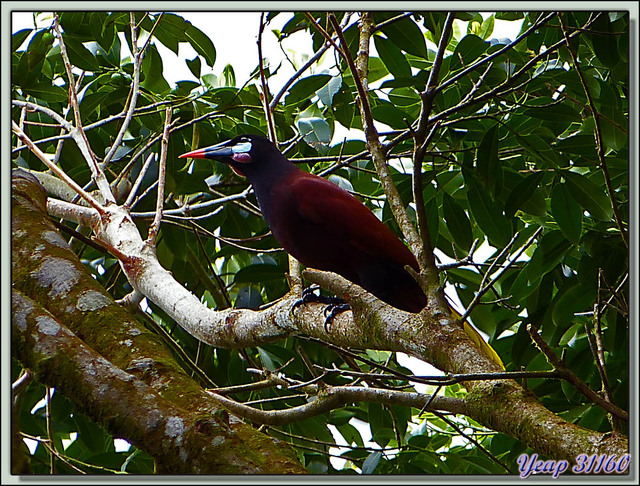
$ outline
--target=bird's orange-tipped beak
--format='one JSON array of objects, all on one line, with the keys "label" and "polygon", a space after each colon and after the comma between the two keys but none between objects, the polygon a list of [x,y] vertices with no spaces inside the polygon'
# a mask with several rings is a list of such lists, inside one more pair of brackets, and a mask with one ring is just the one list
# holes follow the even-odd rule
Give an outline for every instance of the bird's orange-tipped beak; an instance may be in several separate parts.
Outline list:
[{"label": "bird's orange-tipped beak", "polygon": [[212,159],[226,157],[231,157],[235,154],[234,147],[226,146],[224,145],[229,143],[224,141],[222,144],[219,144],[208,147],[197,149],[187,153],[180,155],[179,158],[189,158],[208,159]]},{"label": "bird's orange-tipped beak", "polygon": [[249,153],[251,149],[251,143],[247,142],[243,142],[233,145],[229,145],[230,141],[226,141],[219,144],[203,148],[197,149],[179,156],[179,158],[215,159],[225,161],[224,158],[230,158],[236,162],[245,163],[252,161]]},{"label": "bird's orange-tipped beak", "polygon": [[194,150],[190,152],[179,155],[179,158],[206,158],[205,151],[206,149],[202,148],[200,149]]}]

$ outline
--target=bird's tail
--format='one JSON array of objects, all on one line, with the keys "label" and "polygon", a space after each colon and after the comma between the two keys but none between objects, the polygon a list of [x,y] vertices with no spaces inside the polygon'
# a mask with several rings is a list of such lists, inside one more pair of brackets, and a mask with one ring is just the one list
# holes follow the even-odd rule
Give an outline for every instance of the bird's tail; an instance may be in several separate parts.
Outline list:
[{"label": "bird's tail", "polygon": [[[503,362],[497,353],[490,344],[486,342],[480,334],[466,319],[463,325],[463,330],[474,343],[496,364],[502,369],[505,369]],[[448,305],[453,316],[458,320],[462,318],[462,315],[458,312],[450,305]]]}]

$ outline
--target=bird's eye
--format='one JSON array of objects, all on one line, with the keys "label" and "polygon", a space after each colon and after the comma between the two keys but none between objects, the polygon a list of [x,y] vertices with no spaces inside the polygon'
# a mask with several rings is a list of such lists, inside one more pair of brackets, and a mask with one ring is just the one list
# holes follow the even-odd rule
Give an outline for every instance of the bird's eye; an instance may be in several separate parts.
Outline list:
[{"label": "bird's eye", "polygon": [[242,141],[241,143],[235,144],[232,148],[233,153],[236,154],[243,153],[247,153],[251,151],[252,145],[250,141]]}]

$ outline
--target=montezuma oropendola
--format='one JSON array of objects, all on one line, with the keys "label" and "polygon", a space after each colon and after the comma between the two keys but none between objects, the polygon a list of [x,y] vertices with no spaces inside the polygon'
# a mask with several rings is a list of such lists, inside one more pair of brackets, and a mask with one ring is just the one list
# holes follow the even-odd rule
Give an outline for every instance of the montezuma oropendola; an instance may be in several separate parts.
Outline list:
[{"label": "montezuma oropendola", "polygon": [[[401,310],[418,313],[427,305],[427,298],[419,285],[404,267],[409,266],[419,272],[418,263],[411,252],[390,229],[379,220],[365,205],[348,192],[330,181],[301,170],[284,156],[270,140],[258,135],[241,135],[229,141],[183,154],[180,158],[214,159],[230,165],[235,172],[247,178],[252,185],[262,213],[274,236],[287,252],[307,267],[334,272],[359,285],[383,301]],[[500,360],[495,352],[470,325],[466,325],[465,329],[472,339],[491,356],[494,361]]]}]

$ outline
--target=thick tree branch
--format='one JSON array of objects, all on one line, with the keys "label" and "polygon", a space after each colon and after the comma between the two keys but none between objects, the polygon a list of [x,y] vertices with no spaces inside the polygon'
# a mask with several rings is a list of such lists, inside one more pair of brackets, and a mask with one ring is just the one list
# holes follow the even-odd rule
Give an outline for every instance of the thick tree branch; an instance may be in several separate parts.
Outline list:
[{"label": "thick tree branch", "polygon": [[[158,336],[143,329],[135,318],[114,302],[112,298],[97,281],[87,274],[83,265],[55,230],[46,213],[46,197],[33,177],[22,171],[15,171],[12,183],[12,236],[13,289],[24,294],[26,298],[43,303],[55,321],[68,325],[71,332],[112,364],[143,381],[169,402],[168,406],[189,412],[195,421],[203,422],[211,434],[224,440],[217,450],[217,455],[225,454],[231,467],[256,472],[303,472],[290,450],[274,444],[269,438],[240,422],[225,423],[221,418],[219,406],[197,383],[183,372]],[[56,387],[67,387],[75,381],[71,378],[68,384],[55,383]],[[253,450],[257,443],[261,444],[260,454]],[[64,380],[67,375],[66,371],[56,379]],[[213,426],[215,420],[219,420],[217,428]],[[59,353],[66,351],[63,345]]]},{"label": "thick tree branch", "polygon": [[[220,431],[228,417],[219,414],[209,416],[188,412],[160,396],[153,388],[134,376],[118,368],[87,346],[52,315],[19,292],[12,291],[12,343],[22,364],[33,370],[40,381],[54,387],[77,404],[83,412],[106,428],[116,437],[126,437],[128,441],[148,452],[163,465],[164,470],[171,473],[208,474],[230,474],[267,472],[228,454],[229,450],[219,438]],[[295,472],[303,472],[301,467]]]}]

